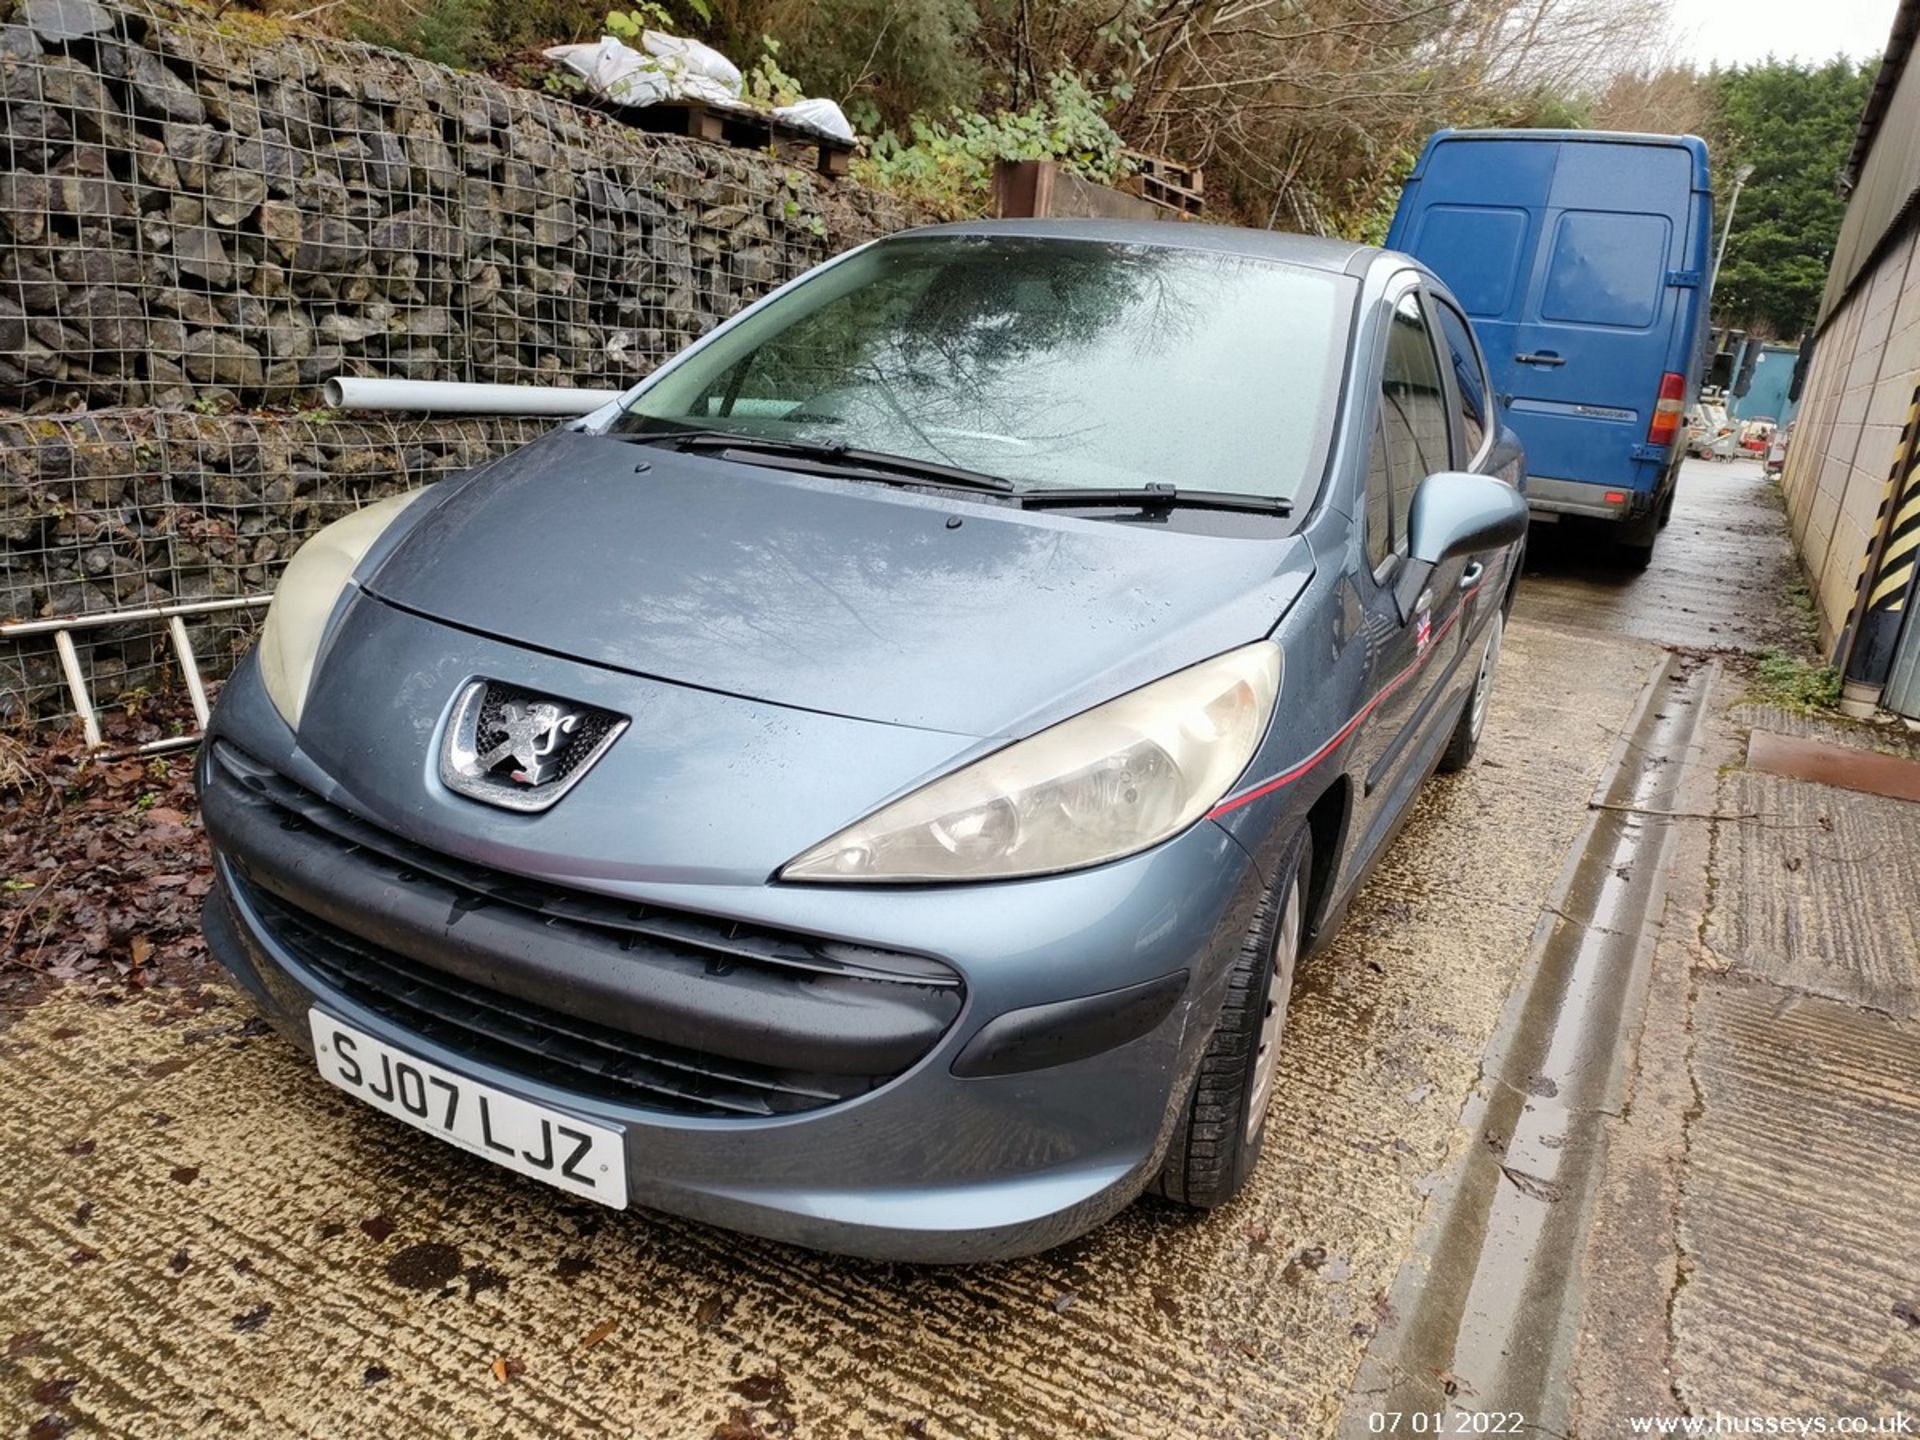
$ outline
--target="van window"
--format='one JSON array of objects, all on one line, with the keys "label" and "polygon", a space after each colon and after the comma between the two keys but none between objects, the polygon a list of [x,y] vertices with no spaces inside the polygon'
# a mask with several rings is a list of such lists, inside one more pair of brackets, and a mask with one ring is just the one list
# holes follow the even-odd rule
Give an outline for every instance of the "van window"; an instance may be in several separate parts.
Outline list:
[{"label": "van window", "polygon": [[1462,465],[1480,450],[1486,431],[1490,388],[1471,339],[1467,323],[1451,306],[1442,301],[1435,301],[1435,307],[1439,317],[1441,333],[1459,396],[1459,410],[1462,426],[1463,452],[1459,458]]},{"label": "van window", "polygon": [[1667,270],[1670,221],[1661,215],[1568,210],[1560,216],[1554,233],[1552,254],[1540,311],[1542,319],[1632,329],[1648,329],[1656,317]]},{"label": "van window", "polygon": [[1469,314],[1481,319],[1503,316],[1508,308],[1515,279],[1523,273],[1522,248],[1528,230],[1528,213],[1523,209],[1467,206],[1435,205],[1426,212],[1413,248],[1416,254],[1445,258],[1444,278]]},{"label": "van window", "polygon": [[1392,494],[1391,506],[1396,547],[1404,541],[1413,490],[1426,475],[1449,468],[1447,410],[1438,361],[1416,294],[1410,291],[1397,305],[1392,317],[1383,376],[1381,415]]}]

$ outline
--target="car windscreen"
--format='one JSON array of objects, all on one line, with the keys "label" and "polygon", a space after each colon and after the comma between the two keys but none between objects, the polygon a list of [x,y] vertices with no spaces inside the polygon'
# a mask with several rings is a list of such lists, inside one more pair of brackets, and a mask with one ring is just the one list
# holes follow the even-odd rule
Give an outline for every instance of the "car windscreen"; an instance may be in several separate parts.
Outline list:
[{"label": "car windscreen", "polygon": [[1321,473],[1344,356],[1350,282],[1333,274],[1209,250],[1021,236],[935,235],[883,241],[819,273],[673,366],[639,394],[614,428],[646,432],[691,427],[881,451],[1004,477],[1022,487],[1134,488],[1157,484],[1300,500]]}]

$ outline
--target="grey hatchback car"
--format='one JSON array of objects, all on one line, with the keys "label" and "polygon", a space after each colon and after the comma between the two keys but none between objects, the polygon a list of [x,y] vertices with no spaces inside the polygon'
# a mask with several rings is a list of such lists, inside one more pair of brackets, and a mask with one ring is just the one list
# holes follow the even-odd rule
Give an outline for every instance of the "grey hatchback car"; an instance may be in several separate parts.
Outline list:
[{"label": "grey hatchback car", "polygon": [[289,564],[256,648],[222,693],[197,770],[218,879],[204,918],[212,950],[328,1081],[402,1122],[591,1201],[648,1206],[831,1251],[926,1262],[1001,1258],[1057,1245],[1151,1191],[1202,1208],[1234,1196],[1259,1156],[1295,961],[1329,933],[1430,771],[1466,764],[1480,736],[1525,532],[1521,452],[1499,421],[1471,330],[1442,284],[1407,256],[1349,244],[1204,226],[1012,221],[919,229],[848,252],[753,305],[609,406],[487,466],[352,515],[312,539]]}]

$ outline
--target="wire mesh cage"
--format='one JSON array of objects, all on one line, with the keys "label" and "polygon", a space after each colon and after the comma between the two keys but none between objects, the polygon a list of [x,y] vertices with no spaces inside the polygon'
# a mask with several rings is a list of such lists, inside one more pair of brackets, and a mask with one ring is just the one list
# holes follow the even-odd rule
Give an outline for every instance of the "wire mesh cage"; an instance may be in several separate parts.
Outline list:
[{"label": "wire mesh cage", "polygon": [[[201,597],[265,595],[299,540],[354,505],[475,463],[531,439],[540,426],[520,421],[353,422],[310,411],[333,375],[622,388],[760,295],[839,249],[913,220],[893,199],[820,177],[800,158],[645,132],[567,101],[359,44],[301,36],[237,10],[214,14],[168,0],[24,0],[0,32],[0,621],[89,614]],[[166,680],[164,637],[152,624],[86,632],[79,638],[100,700]],[[44,636],[0,643],[0,724],[71,713]],[[257,610],[196,619],[196,646],[214,673],[245,642]]]}]

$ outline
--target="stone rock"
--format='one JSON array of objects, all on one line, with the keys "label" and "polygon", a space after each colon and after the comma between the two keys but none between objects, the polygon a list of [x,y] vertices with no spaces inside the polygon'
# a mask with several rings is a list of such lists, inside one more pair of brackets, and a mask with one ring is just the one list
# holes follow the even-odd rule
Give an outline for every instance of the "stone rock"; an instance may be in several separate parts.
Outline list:
[{"label": "stone rock", "polygon": [[294,270],[308,272],[339,272],[351,270],[363,262],[367,254],[366,233],[350,222],[328,215],[307,215],[304,220],[301,239],[293,261]]},{"label": "stone rock", "polygon": [[156,313],[177,317],[188,325],[198,327],[217,327],[227,322],[205,293],[181,289],[164,289],[150,293],[150,306]]},{"label": "stone rock", "polygon": [[61,112],[52,106],[37,104],[10,104],[7,109],[8,132],[7,139],[13,165],[43,170],[74,136],[73,129]]},{"label": "stone rock", "polygon": [[532,223],[532,233],[535,244],[547,247],[558,247],[569,244],[579,232],[580,227],[572,206],[564,202],[555,202],[535,212]]},{"label": "stone rock", "polygon": [[126,189],[111,177],[104,152],[96,148],[82,147],[74,150],[47,178],[47,205],[52,212],[88,219],[99,218],[113,219],[127,217],[135,213]]},{"label": "stone rock", "polygon": [[54,252],[54,270],[61,280],[75,286],[118,287],[138,292],[146,285],[146,274],[140,255],[129,250],[115,250],[88,246],[84,247],[64,247]]},{"label": "stone rock", "polygon": [[301,359],[298,364],[299,383],[304,386],[316,386],[341,373],[345,363],[345,354],[338,346],[317,346],[312,354]]},{"label": "stone rock", "polygon": [[341,313],[331,313],[320,317],[317,330],[322,338],[340,344],[358,344],[375,335],[387,333],[386,318],[372,315],[354,316]]},{"label": "stone rock", "polygon": [[42,53],[42,46],[33,31],[24,25],[7,24],[0,26],[0,64],[10,61],[19,62],[37,60]]},{"label": "stone rock", "polygon": [[25,308],[0,293],[0,353],[9,353],[21,351],[27,342],[28,332]]},{"label": "stone rock", "polygon": [[74,135],[91,142],[120,143],[127,133],[126,117],[97,75],[70,56],[54,55],[15,69],[4,78],[4,90],[9,102],[43,103],[62,111],[62,119]]},{"label": "stone rock", "polygon": [[410,338],[430,340],[449,336],[457,333],[457,327],[450,312],[444,308],[431,306],[407,311],[401,332]]},{"label": "stone rock", "polygon": [[177,319],[162,316],[150,319],[148,325],[149,344],[154,353],[177,356],[184,351],[187,331],[184,323]]},{"label": "stone rock", "polygon": [[184,363],[187,374],[197,382],[231,386],[243,389],[260,387],[264,382],[264,366],[259,350],[237,337],[223,332],[202,330],[189,334],[184,353]]},{"label": "stone rock", "polygon": [[206,126],[166,125],[163,129],[163,139],[168,155],[173,159],[182,184],[190,190],[205,189],[210,168],[225,156],[228,142],[225,136]]},{"label": "stone rock", "polygon": [[503,165],[500,187],[501,207],[505,213],[518,216],[531,216],[541,201],[543,192],[538,183],[537,174],[531,165],[518,159],[509,159]]},{"label": "stone rock", "polygon": [[58,279],[54,270],[28,257],[32,252],[10,249],[0,251],[0,296],[11,296],[29,309],[41,312],[58,311],[67,296],[67,286]]},{"label": "stone rock", "polygon": [[138,296],[126,290],[86,287],[75,294],[65,313],[77,322],[86,340],[91,368],[116,372],[136,370],[136,361],[146,353],[149,341],[144,311]]},{"label": "stone rock", "polygon": [[260,232],[282,259],[290,261],[296,256],[303,232],[303,219],[296,207],[283,201],[267,199],[259,208],[257,220]]},{"label": "stone rock", "polygon": [[256,171],[240,168],[216,171],[207,184],[206,214],[216,224],[228,227],[236,227],[253,214],[267,194],[267,183]]},{"label": "stone rock", "polygon": [[444,193],[454,189],[460,174],[442,136],[439,122],[429,115],[415,114],[404,124],[402,136],[415,191]]},{"label": "stone rock", "polygon": [[372,190],[382,192],[404,189],[407,178],[407,152],[398,137],[384,130],[372,130],[359,137],[366,155],[363,167],[365,182]]},{"label": "stone rock", "polygon": [[220,235],[212,229],[204,226],[191,226],[174,231],[173,251],[181,273],[199,278],[212,288],[223,289],[232,284],[234,272],[232,259]]},{"label": "stone rock", "polygon": [[300,169],[299,159],[285,132],[277,129],[263,129],[259,135],[242,141],[235,149],[234,162],[238,169],[256,175],[277,195],[288,195]]},{"label": "stone rock", "polygon": [[102,46],[103,67],[111,77],[128,82],[137,108],[144,113],[175,123],[198,124],[206,120],[206,107],[191,85],[176,74],[151,51],[139,46]]},{"label": "stone rock", "polygon": [[15,240],[22,243],[35,243],[45,236],[50,196],[48,182],[42,177],[18,171],[0,171],[0,223]]},{"label": "stone rock", "polygon": [[136,173],[143,182],[162,191],[176,191],[180,185],[178,168],[167,152],[163,141],[149,135],[135,135],[132,141],[135,153]]},{"label": "stone rock", "polygon": [[152,404],[163,407],[179,407],[190,403],[194,397],[193,388],[183,368],[174,362],[157,354],[149,354],[146,362],[149,397]]},{"label": "stone rock", "polygon": [[112,32],[112,19],[106,9],[92,0],[27,0],[19,9],[18,17],[44,43],[55,46]]}]

